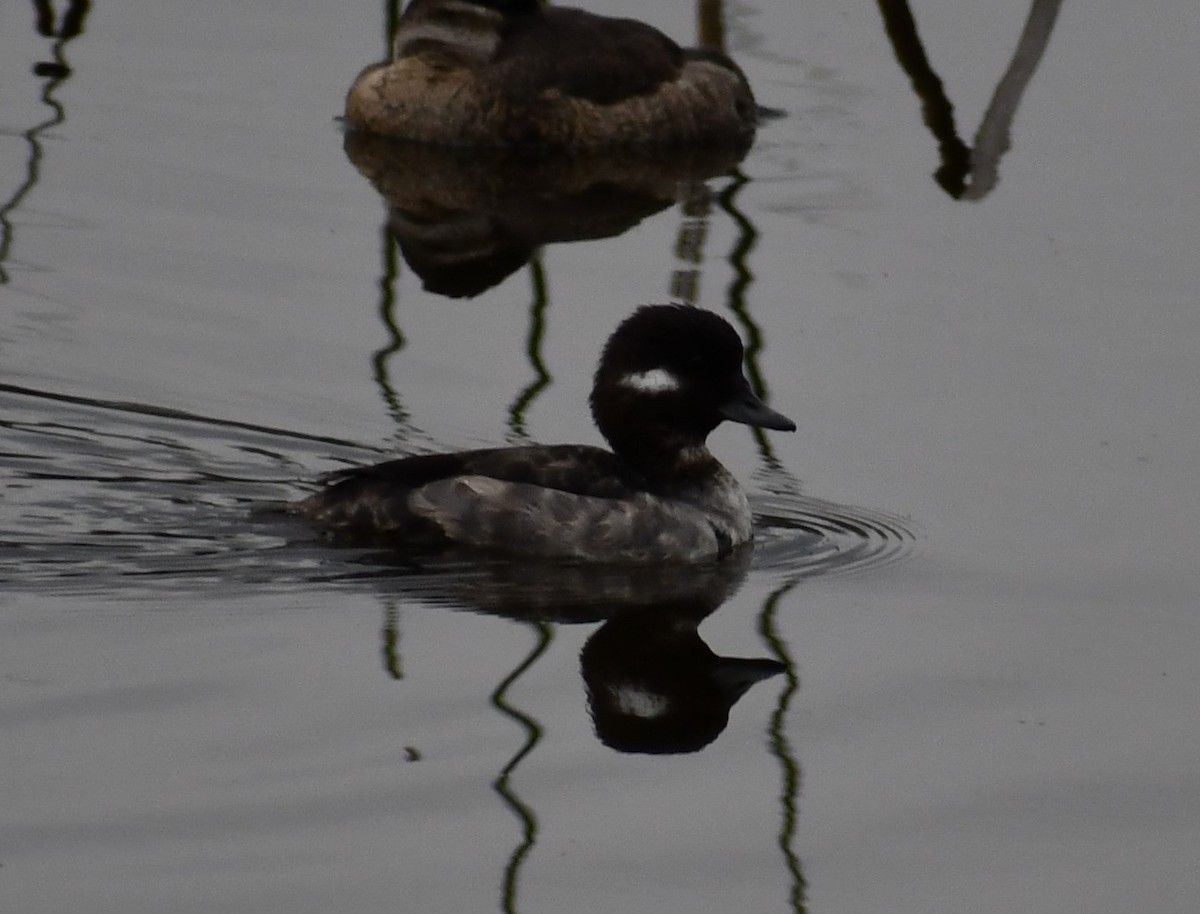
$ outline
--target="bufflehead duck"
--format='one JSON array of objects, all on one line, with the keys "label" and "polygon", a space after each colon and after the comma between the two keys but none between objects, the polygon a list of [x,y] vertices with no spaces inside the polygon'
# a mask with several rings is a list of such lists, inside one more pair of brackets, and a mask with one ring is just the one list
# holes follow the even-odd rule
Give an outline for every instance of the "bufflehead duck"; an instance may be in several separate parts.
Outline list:
[{"label": "bufflehead duck", "polygon": [[685,304],[643,305],[619,325],[604,346],[590,399],[593,420],[613,450],[584,445],[523,446],[415,456],[331,474],[326,488],[294,506],[294,510],[326,530],[349,540],[418,549],[462,547],[533,557],[608,563],[701,562],[726,557],[752,540],[751,514],[744,491],[704,444],[709,433],[725,420],[771,429],[795,431],[795,423],[766,406],[752,391],[742,369],[743,346],[733,327],[718,315]]},{"label": "bufflehead duck", "polygon": [[701,142],[749,143],[756,125],[757,107],[744,74],[727,56],[713,49],[684,49],[656,29],[636,20],[607,17],[576,9],[546,5],[540,0],[412,0],[400,19],[391,60],[367,67],[355,80],[346,97],[345,120],[353,128],[440,145],[473,146],[571,147],[668,145]]}]

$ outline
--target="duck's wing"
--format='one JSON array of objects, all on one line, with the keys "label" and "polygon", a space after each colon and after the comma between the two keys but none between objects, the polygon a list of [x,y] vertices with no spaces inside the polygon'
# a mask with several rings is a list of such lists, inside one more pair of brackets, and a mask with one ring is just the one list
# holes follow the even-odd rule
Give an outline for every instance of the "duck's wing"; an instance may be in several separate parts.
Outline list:
[{"label": "duck's wing", "polygon": [[485,476],[460,476],[423,485],[408,497],[408,509],[453,544],[514,554],[576,560],[633,563],[671,561],[701,561],[729,553],[733,546],[697,508],[640,492],[617,498],[585,495],[518,482],[504,481]]},{"label": "duck's wing", "polygon": [[426,513],[415,513],[412,507],[414,492],[462,478],[485,478],[502,485],[521,485],[527,488],[602,499],[626,498],[638,489],[611,452],[581,444],[546,447],[497,448],[444,454],[419,455],[368,466],[336,471],[324,477],[325,488],[296,505],[295,512],[308,517],[321,527],[357,539],[383,538],[438,542],[446,538],[441,528]]},{"label": "duck's wing", "polygon": [[333,474],[326,488],[298,504],[296,510],[324,528],[354,541],[381,542],[414,548],[456,545],[534,556],[597,561],[639,562],[706,559],[729,552],[731,545],[697,508],[656,497],[628,475],[618,458],[608,451],[579,444],[550,447],[519,447],[411,457]]},{"label": "duck's wing", "polygon": [[679,77],[686,56],[680,46],[653,27],[636,20],[604,17],[576,9],[548,6],[539,15],[519,18],[505,34],[493,62],[511,72],[508,82],[519,93],[530,98],[548,90],[603,105],[613,104],[638,96],[648,95]]},{"label": "duck's wing", "polygon": [[500,481],[526,483],[573,493],[601,497],[621,497],[636,491],[637,481],[630,478],[628,470],[616,456],[607,450],[586,445],[536,445],[485,449],[449,453],[411,456],[374,465],[334,471],[321,480],[333,489],[342,486],[384,487],[393,490],[411,490],[434,481],[469,475],[486,476]]}]

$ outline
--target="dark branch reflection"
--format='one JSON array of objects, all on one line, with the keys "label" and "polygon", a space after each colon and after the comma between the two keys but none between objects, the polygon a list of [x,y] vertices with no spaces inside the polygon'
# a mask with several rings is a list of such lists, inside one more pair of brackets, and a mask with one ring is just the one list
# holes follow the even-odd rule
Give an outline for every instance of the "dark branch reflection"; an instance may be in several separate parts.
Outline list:
[{"label": "dark branch reflection", "polygon": [[381,631],[381,658],[384,670],[392,680],[402,680],[404,676],[401,661],[399,615],[398,608],[394,601],[386,601],[384,613],[384,621]]},{"label": "dark branch reflection", "polygon": [[518,724],[525,733],[525,742],[503,768],[493,787],[521,824],[522,838],[513,851],[505,868],[502,884],[501,909],[508,914],[517,912],[517,891],[521,865],[536,843],[538,824],[536,814],[530,806],[522,800],[511,783],[511,777],[523,759],[531,753],[543,736],[544,729],[536,719],[513,706],[508,699],[508,691],[546,652],[553,640],[553,628],[545,622],[530,622],[530,626],[535,634],[536,640],[530,652],[497,687],[491,697],[492,705],[501,713]]},{"label": "dark branch reflection", "polygon": [[542,350],[546,328],[546,315],[549,304],[548,287],[544,270],[540,257],[534,257],[529,266],[532,290],[526,348],[526,357],[535,377],[519,392],[509,409],[509,423],[512,440],[527,441],[526,414],[531,404],[554,381],[545,364]]},{"label": "dark branch reflection", "polygon": [[981,199],[992,190],[998,181],[998,165],[1000,157],[1011,147],[1011,127],[1022,96],[1046,49],[1062,0],[1034,0],[1015,52],[1009,66],[997,87],[975,137],[973,157],[973,179],[964,191],[964,199]]},{"label": "dark branch reflection", "polygon": [[769,745],[771,753],[779,763],[781,774],[781,788],[780,797],[781,813],[780,828],[777,843],[791,880],[791,887],[788,899],[791,910],[798,914],[805,912],[806,882],[799,857],[794,847],[799,811],[799,797],[801,786],[801,768],[787,736],[786,719],[793,699],[800,689],[800,680],[786,642],[778,632],[776,614],[784,598],[793,590],[800,579],[794,577],[776,588],[765,601],[758,618],[760,634],[772,650],[784,674],[785,682],[769,724]]},{"label": "dark branch reflection", "polygon": [[[726,305],[735,316],[743,332],[747,376],[753,390],[766,403],[770,403],[769,391],[759,360],[765,348],[765,338],[761,328],[750,312],[746,295],[755,278],[749,264],[749,257],[756,245],[759,234],[752,221],[737,206],[737,197],[750,180],[739,170],[735,170],[733,180],[718,196],[717,203],[737,227],[738,232],[734,247],[726,257],[732,269],[732,279],[726,293]],[[748,430],[755,441],[764,469],[769,473],[783,468],[764,429],[752,428]]]},{"label": "dark branch reflection", "polygon": [[383,35],[384,40],[383,57],[387,59],[391,54],[401,15],[402,0],[384,0]]},{"label": "dark branch reflection", "polygon": [[696,182],[686,192],[681,202],[681,217],[675,245],[675,256],[687,266],[673,271],[670,284],[671,299],[697,305],[700,297],[700,280],[704,251],[704,245],[707,239],[712,207],[712,193],[706,183]]},{"label": "dark branch reflection", "polygon": [[936,182],[954,198],[962,196],[966,177],[971,167],[971,151],[958,136],[954,121],[953,106],[946,95],[942,81],[932,68],[918,34],[915,20],[906,0],[879,0],[879,6],[884,19],[885,29],[900,64],[910,78],[922,106],[923,119],[937,141],[942,164],[934,174]]},{"label": "dark branch reflection", "polygon": [[86,18],[91,4],[85,0],[71,0],[59,26],[52,3],[47,0],[34,0],[35,27],[39,35],[52,39],[50,50],[51,60],[36,62],[32,68],[33,75],[45,80],[40,95],[41,101],[51,112],[51,116],[19,133],[28,146],[25,176],[0,206],[0,284],[7,284],[11,277],[6,265],[10,260],[15,237],[15,228],[12,215],[40,180],[43,153],[42,134],[66,121],[65,107],[55,98],[56,91],[70,76],[72,71],[65,55],[66,44],[83,33]]},{"label": "dark branch reflection", "polygon": [[[800,765],[786,736],[786,718],[792,699],[799,689],[799,679],[785,641],[779,634],[775,624],[776,612],[783,599],[804,575],[798,572],[774,590],[764,602],[758,616],[760,633],[773,652],[778,667],[785,674],[786,686],[780,693],[769,727],[771,753],[779,763],[782,774],[780,828],[778,843],[791,883],[789,902],[791,909],[798,914],[805,912],[806,884],[799,857],[794,848],[800,785]],[[752,221],[737,206],[738,195],[750,181],[739,169],[735,169],[734,179],[718,197],[718,205],[738,228],[737,239],[727,258],[732,268],[732,279],[726,293],[727,305],[742,327],[746,350],[746,371],[753,390],[765,402],[769,402],[769,392],[759,360],[765,346],[764,333],[750,312],[746,296],[755,278],[748,261],[760,235]],[[751,429],[761,459],[760,477],[765,478],[768,490],[776,494],[798,499],[800,484],[775,455],[769,438],[762,429]]]},{"label": "dark branch reflection", "polygon": [[1034,0],[1009,67],[999,82],[974,139],[974,148],[967,146],[959,137],[955,126],[953,106],[946,94],[943,82],[932,67],[919,36],[916,23],[906,0],[878,0],[886,31],[901,66],[908,75],[922,105],[923,119],[938,143],[941,164],[934,174],[936,182],[954,199],[981,200],[997,185],[999,160],[1011,145],[1011,127],[1024,92],[1045,51],[1062,0]]},{"label": "dark branch reflection", "polygon": [[727,52],[725,36],[724,7],[724,0],[697,0],[697,46],[712,49],[723,53]]},{"label": "dark branch reflection", "polygon": [[407,341],[396,319],[395,312],[396,300],[396,285],[399,273],[397,254],[386,227],[382,230],[381,257],[381,274],[378,283],[380,291],[378,310],[381,321],[390,339],[371,355],[372,373],[390,414],[397,424],[403,426],[408,424],[409,416],[390,377],[389,364],[391,357],[406,348]]}]

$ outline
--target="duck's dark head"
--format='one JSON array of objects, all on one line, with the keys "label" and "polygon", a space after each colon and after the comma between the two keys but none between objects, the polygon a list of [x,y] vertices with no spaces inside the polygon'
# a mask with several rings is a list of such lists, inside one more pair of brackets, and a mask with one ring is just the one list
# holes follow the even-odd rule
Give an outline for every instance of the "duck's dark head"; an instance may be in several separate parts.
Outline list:
[{"label": "duck's dark head", "polygon": [[506,15],[516,15],[540,10],[545,5],[544,0],[457,0],[457,2],[467,5],[473,5],[490,9]]},{"label": "duck's dark head", "polygon": [[716,314],[689,305],[673,304],[642,306],[618,326],[606,344],[596,373],[590,403],[596,425],[617,454],[645,465],[678,460],[688,453],[699,450],[710,432],[726,420],[762,428],[795,431],[793,421],[768,407],[752,390],[743,370],[744,353],[741,339],[731,325]]}]

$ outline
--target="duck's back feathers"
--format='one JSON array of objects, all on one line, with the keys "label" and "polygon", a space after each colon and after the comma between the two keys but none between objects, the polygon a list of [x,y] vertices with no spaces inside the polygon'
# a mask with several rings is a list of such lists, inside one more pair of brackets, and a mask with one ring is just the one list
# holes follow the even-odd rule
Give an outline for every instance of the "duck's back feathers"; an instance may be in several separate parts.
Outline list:
[{"label": "duck's back feathers", "polygon": [[[457,513],[466,511],[462,491],[443,485],[436,487],[439,497],[418,496],[426,510],[414,510],[414,495],[431,486],[461,479],[488,479],[508,486],[535,485],[578,496],[618,498],[630,495],[635,488],[625,482],[619,460],[609,451],[582,445],[561,446],[500,448],[407,457],[370,466],[334,471],[322,480],[326,487],[298,504],[298,512],[317,522],[322,527],[351,540],[402,539],[436,545],[447,538],[437,522],[430,521],[431,506],[444,496]],[[479,501],[496,497],[497,490],[491,489]]]},{"label": "duck's back feathers", "polygon": [[[507,84],[515,101],[555,91],[566,97],[605,106],[652,94],[680,76],[685,60],[683,50],[667,36],[647,24],[631,19],[602,18],[576,9],[550,7],[530,18],[528,24],[508,31],[496,51],[494,64],[511,78]],[[569,53],[553,53],[555,47],[569,48]]]},{"label": "duck's back feathers", "polygon": [[437,548],[449,545],[587,561],[608,560],[631,562],[699,559],[723,554],[748,537],[749,530],[726,530],[688,502],[663,500],[644,486],[614,454],[588,445],[506,448],[412,457],[331,474],[326,488],[298,504],[296,510],[343,540],[368,543],[404,543],[406,548]]},{"label": "duck's back feathers", "polygon": [[370,466],[334,471],[323,480],[334,487],[343,486],[381,487],[410,490],[435,481],[460,476],[478,475],[514,483],[533,483],[575,494],[603,497],[622,497],[635,489],[636,481],[626,479],[628,470],[614,454],[601,448],[585,445],[534,446],[493,448],[459,452],[410,456]]}]

